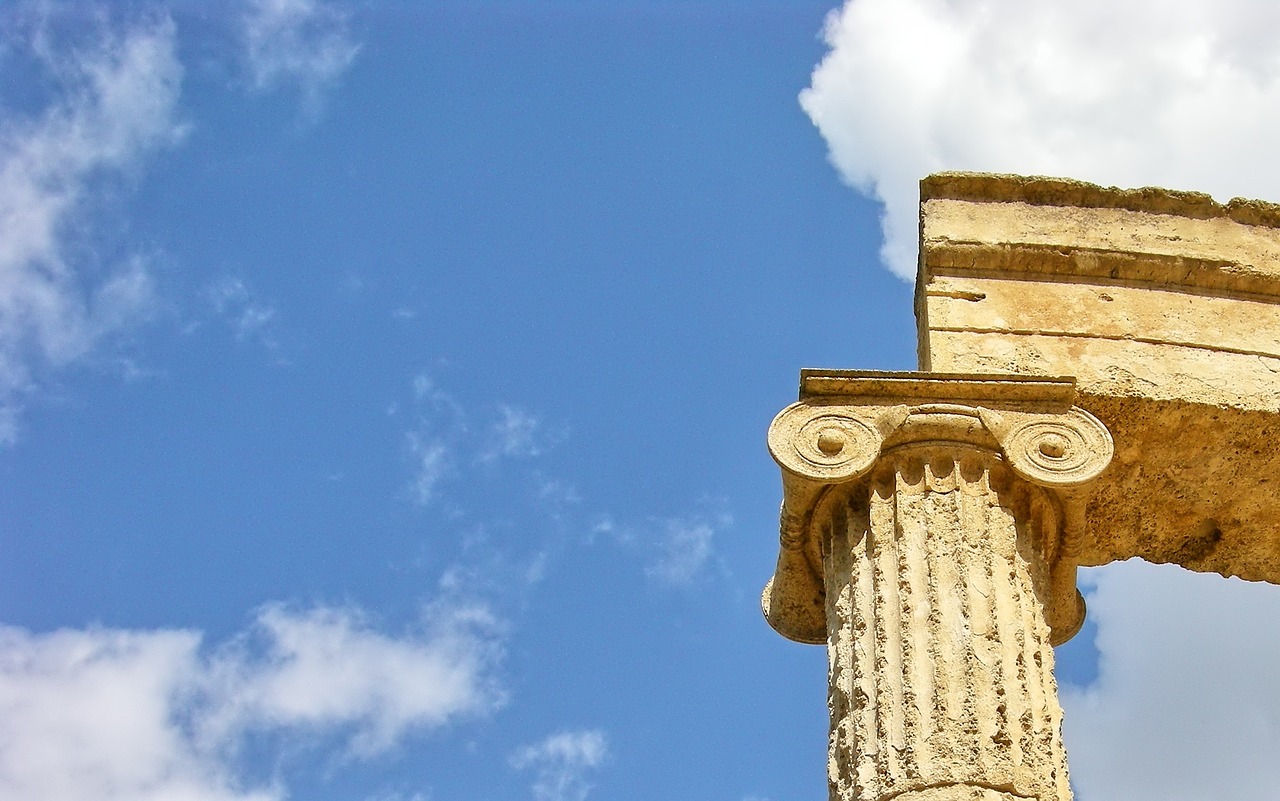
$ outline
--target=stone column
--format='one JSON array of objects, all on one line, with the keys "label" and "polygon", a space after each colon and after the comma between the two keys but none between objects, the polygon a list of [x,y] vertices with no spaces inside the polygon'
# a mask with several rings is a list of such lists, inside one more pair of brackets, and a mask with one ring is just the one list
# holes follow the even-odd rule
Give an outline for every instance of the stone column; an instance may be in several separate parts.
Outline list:
[{"label": "stone column", "polygon": [[860,373],[864,381],[842,384],[843,397],[803,401],[780,413],[770,431],[770,447],[784,471],[783,534],[778,573],[766,592],[766,615],[796,621],[798,575],[820,581],[830,668],[829,778],[832,801],[1023,801],[1070,801],[1051,646],[1072,636],[1083,621],[1083,603],[1075,587],[1070,528],[1083,509],[1081,488],[1105,467],[1111,455],[1111,440],[1101,422],[1064,402],[1063,386],[1039,382],[922,378],[915,374],[894,374],[896,381]]}]

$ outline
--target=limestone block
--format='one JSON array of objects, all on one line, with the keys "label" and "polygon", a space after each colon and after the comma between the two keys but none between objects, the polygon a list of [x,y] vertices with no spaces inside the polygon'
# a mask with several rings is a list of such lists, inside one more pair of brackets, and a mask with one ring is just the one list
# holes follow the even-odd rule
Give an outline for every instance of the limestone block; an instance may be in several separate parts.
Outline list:
[{"label": "limestone block", "polygon": [[1280,495],[1271,486],[1280,464],[1280,344],[1280,206],[1239,199],[1223,205],[1202,194],[1151,189],[1120,190],[1060,179],[948,173],[922,181],[922,245],[916,304],[922,369],[945,372],[1075,376],[1080,405],[1099,417],[1116,439],[1115,459],[1093,490],[1080,538],[1069,546],[1080,565],[1097,565],[1134,556],[1250,579],[1280,582],[1280,540],[1273,523],[1280,518]]}]

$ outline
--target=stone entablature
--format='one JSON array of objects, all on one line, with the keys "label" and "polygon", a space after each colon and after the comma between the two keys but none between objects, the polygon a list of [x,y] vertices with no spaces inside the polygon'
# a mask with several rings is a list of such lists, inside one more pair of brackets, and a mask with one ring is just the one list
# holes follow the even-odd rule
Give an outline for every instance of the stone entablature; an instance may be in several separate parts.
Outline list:
[{"label": "stone entablature", "polygon": [[1258,201],[1215,202],[1206,195],[1157,189],[1117,190],[1062,179],[947,173],[928,177],[921,184],[922,245],[916,303],[922,369],[944,372],[1070,375],[1076,379],[1081,405],[1102,420],[1116,437],[1115,463],[1096,488],[1076,555],[1080,565],[1098,565],[1135,556],[1255,580],[1280,582],[1280,538],[1271,533],[1280,517],[1280,496],[1271,485],[1280,471],[1280,303],[1280,207]]}]

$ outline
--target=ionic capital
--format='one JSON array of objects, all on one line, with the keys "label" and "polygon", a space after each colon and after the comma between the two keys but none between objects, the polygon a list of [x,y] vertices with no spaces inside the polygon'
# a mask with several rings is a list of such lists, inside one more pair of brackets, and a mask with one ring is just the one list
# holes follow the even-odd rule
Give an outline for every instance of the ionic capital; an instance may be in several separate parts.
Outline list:
[{"label": "ionic capital", "polygon": [[1054,489],[1084,485],[1098,476],[1110,462],[1114,449],[1110,433],[1096,417],[1078,407],[1036,409],[1033,403],[1029,409],[1008,408],[996,398],[958,403],[909,403],[911,399],[871,398],[860,403],[825,399],[800,401],[786,408],[774,419],[768,433],[769,452],[791,478],[818,485],[838,484],[854,480],[868,473],[888,446],[897,447],[912,443],[930,443],[942,448],[958,446],[998,450],[1014,473],[1031,483]]},{"label": "ionic capital", "polygon": [[821,527],[826,523],[814,515],[831,491],[864,481],[886,455],[913,452],[922,458],[959,459],[964,452],[978,451],[994,456],[1014,477],[1041,489],[1058,511],[1043,548],[1059,589],[1071,591],[1050,610],[1056,643],[1071,637],[1083,621],[1083,609],[1074,588],[1075,565],[1069,555],[1088,486],[1110,463],[1115,446],[1105,425],[1087,411],[1075,406],[1075,382],[1070,378],[849,371],[803,371],[800,400],[779,413],[768,430],[768,448],[782,470],[784,493],[780,524],[781,547],[778,568],[762,599],[765,615],[777,631],[794,640],[817,643],[826,641],[821,560]]}]

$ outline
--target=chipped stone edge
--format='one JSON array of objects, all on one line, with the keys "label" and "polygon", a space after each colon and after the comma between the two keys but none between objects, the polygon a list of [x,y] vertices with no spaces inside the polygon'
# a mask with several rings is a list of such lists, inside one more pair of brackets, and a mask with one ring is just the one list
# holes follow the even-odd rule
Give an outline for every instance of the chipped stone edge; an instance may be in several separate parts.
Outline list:
[{"label": "chipped stone edge", "polygon": [[1201,219],[1227,218],[1244,225],[1280,228],[1280,204],[1254,199],[1234,198],[1223,205],[1206,193],[1150,187],[1127,189],[1103,186],[1079,180],[1055,177],[951,171],[931,174],[920,181],[920,200],[945,199],[978,202],[1016,202],[1037,205],[1116,209]]}]

